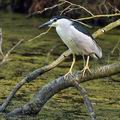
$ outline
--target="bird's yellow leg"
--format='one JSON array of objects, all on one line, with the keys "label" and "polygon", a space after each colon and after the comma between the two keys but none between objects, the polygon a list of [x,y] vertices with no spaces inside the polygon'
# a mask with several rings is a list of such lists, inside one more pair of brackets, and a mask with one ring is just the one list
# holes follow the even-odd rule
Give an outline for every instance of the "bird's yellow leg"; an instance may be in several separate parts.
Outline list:
[{"label": "bird's yellow leg", "polygon": [[83,78],[87,69],[91,74],[91,71],[89,67],[89,60],[90,56],[88,56],[87,59],[87,61],[82,71],[81,70],[82,74]]},{"label": "bird's yellow leg", "polygon": [[63,76],[65,77],[69,74],[73,75],[72,74],[72,70],[75,63],[75,54],[73,54],[73,60],[70,68],[68,73],[67,73]]}]

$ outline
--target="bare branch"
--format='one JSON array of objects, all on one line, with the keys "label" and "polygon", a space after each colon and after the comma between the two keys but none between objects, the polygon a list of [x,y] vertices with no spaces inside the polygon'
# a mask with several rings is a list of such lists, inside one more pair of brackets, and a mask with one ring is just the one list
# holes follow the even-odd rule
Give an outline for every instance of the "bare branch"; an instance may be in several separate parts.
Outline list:
[{"label": "bare branch", "polygon": [[[64,61],[66,57],[68,57],[71,53],[71,51],[67,50],[69,51],[64,52],[58,59],[51,64],[38,69],[34,71],[24,78],[20,83],[20,84],[19,86],[19,82],[7,98],[3,103],[1,107],[0,106],[0,110],[1,112],[5,110],[5,109],[8,105],[9,103],[16,93],[25,83],[30,82],[37,78],[39,76],[52,69],[58,65],[63,61]],[[111,23],[102,29],[100,29],[94,33],[93,32],[93,37],[95,38],[99,36],[100,35],[104,34],[104,32],[105,34],[104,29],[107,31],[111,30],[111,29],[116,27],[120,25],[120,20],[118,20],[116,21],[112,23]]]},{"label": "bare branch", "polygon": [[46,34],[50,31],[51,27],[49,27],[48,30],[42,33],[35,37],[28,40],[29,42],[33,41],[33,40],[41,37]]},{"label": "bare branch", "polygon": [[84,78],[81,73],[78,72],[73,74],[73,76],[70,75],[67,80],[66,78],[65,80],[65,77],[63,76],[57,79],[52,81],[48,84],[44,86],[41,90],[36,93],[31,101],[25,105],[19,108],[18,108],[7,114],[8,117],[16,116],[21,115],[19,116],[30,115],[35,115],[39,112],[40,112],[45,103],[53,96],[57,93],[64,89],[68,88],[69,87],[74,87],[74,81],[78,81],[76,82],[80,83],[88,81],[95,79],[107,77],[113,75],[120,73],[120,62],[119,62],[112,64],[103,66],[101,67],[95,68],[97,69],[92,69],[91,72],[93,74],[85,74]]},{"label": "bare branch", "polygon": [[16,43],[6,54],[6,56],[5,54],[1,62],[0,61],[0,65],[1,65],[7,61],[8,61],[8,58],[11,52],[18,46],[23,42],[23,39],[22,39]]},{"label": "bare branch", "polygon": [[[28,15],[27,17],[30,17],[37,14],[41,14],[46,11],[49,10],[53,9],[57,7],[59,7],[65,4],[65,3],[69,4],[69,6],[62,10],[61,14],[72,6],[74,7],[80,8],[78,9],[82,9],[92,16],[94,16],[94,14],[84,7],[80,5],[72,3],[72,2],[65,0],[60,0],[60,3],[54,5],[50,7],[45,8],[41,11],[34,12]],[[76,9],[77,8],[75,8],[75,9]]]},{"label": "bare branch", "polygon": [[97,18],[109,17],[107,18],[111,17],[120,16],[120,13],[117,13],[113,14],[107,14],[95,15],[90,17],[80,18],[75,20],[82,20],[80,21],[87,20]]},{"label": "bare branch", "polygon": [[63,13],[65,14],[72,12],[70,11],[81,9],[79,8],[70,8]]},{"label": "bare branch", "polygon": [[112,55],[114,52],[118,47],[120,43],[120,39],[114,47],[112,51],[111,52]]},{"label": "bare branch", "polygon": [[60,1],[64,1],[72,6],[78,7],[78,8],[82,9],[88,13],[92,16],[94,16],[94,14],[84,7],[80,5],[72,3],[72,2],[66,0],[62,0]]},{"label": "bare branch", "polygon": [[103,28],[96,31],[93,35],[94,38],[96,38],[96,37],[101,35],[110,30],[118,26],[120,26],[120,19],[116,20],[116,21],[109,24]]},{"label": "bare branch", "polygon": [[61,6],[66,3],[64,0],[63,2],[56,4],[50,7],[45,8],[41,11],[34,12],[28,15],[27,17],[30,17],[37,14],[41,14],[46,11],[49,10],[53,9],[59,6]]},{"label": "bare branch", "polygon": [[61,15],[73,5],[69,5],[69,6],[62,10],[60,14]]},{"label": "bare branch", "polygon": [[58,65],[64,60],[67,58],[65,57],[68,57],[71,53],[68,49],[67,51],[63,53],[60,57],[51,64],[38,69],[34,71],[24,78],[21,82],[17,84],[13,90],[12,90],[10,94],[7,98],[2,105],[1,107],[0,105],[0,112],[4,111],[7,106],[13,97],[16,93],[24,84],[28,82],[28,83],[31,82],[39,76],[50,70],[54,68]]},{"label": "bare branch", "polygon": [[115,12],[120,12],[120,10],[115,6],[111,5],[111,3],[110,2],[106,3],[112,8],[113,8]]},{"label": "bare branch", "polygon": [[[2,61],[0,63],[1,66],[4,63],[8,61],[8,58],[11,52],[18,46],[23,42],[23,39],[22,39],[16,43],[6,54],[6,55],[3,55],[3,58]],[[26,41],[28,41],[31,42],[32,40],[39,38],[44,35],[47,34],[50,30],[52,28],[50,27],[48,30],[40,34],[37,36]],[[1,51],[0,50],[1,54],[4,54],[2,53],[2,47],[1,47]],[[0,41],[1,43],[0,45],[2,45],[2,41]],[[2,39],[1,39],[2,40]]]},{"label": "bare branch", "polygon": [[84,104],[85,104],[89,114],[90,114],[92,120],[96,120],[96,116],[94,110],[93,112],[93,107],[87,95],[87,91],[76,81],[74,81],[74,88],[75,86],[77,90],[81,92],[80,93],[82,96],[84,100]]},{"label": "bare branch", "polygon": [[2,51],[2,44],[3,40],[2,35],[2,28],[0,28],[0,52],[3,58],[4,56],[4,55]]},{"label": "bare branch", "polygon": [[59,43],[55,45],[49,50],[49,51],[46,56],[47,57],[45,61],[45,63],[49,63],[49,58],[54,50],[60,46],[64,45],[60,43]]}]

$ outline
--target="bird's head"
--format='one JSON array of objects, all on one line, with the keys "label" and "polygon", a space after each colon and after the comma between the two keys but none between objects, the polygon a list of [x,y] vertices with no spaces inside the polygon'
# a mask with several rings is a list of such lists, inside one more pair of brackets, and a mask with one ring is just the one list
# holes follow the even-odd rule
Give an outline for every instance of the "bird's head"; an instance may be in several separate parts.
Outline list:
[{"label": "bird's head", "polygon": [[61,16],[55,16],[53,17],[47,22],[39,26],[38,28],[49,27],[53,27],[62,26],[69,25],[73,22],[72,21],[65,17]]}]

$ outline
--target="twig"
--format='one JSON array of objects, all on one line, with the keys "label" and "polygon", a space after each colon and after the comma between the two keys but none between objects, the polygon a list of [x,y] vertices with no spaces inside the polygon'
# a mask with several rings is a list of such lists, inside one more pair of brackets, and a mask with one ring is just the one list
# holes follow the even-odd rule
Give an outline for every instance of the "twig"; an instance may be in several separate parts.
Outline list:
[{"label": "twig", "polygon": [[55,45],[51,48],[47,54],[46,58],[47,57],[45,64],[46,63],[48,63],[49,59],[50,56],[53,51],[61,45],[62,44],[57,44]]},{"label": "twig", "polygon": [[3,40],[2,35],[2,28],[0,28],[0,52],[3,58],[4,56],[2,49],[2,44]]},{"label": "twig", "polygon": [[114,52],[118,47],[120,43],[120,39],[114,47],[112,51],[111,52],[112,55]]},{"label": "twig", "polygon": [[46,11],[49,10],[50,10],[59,6],[61,6],[67,2],[64,1],[58,4],[56,4],[50,7],[45,8],[41,11],[34,12],[28,15],[27,17],[30,17],[37,14],[41,14]]},{"label": "twig", "polygon": [[46,34],[50,31],[51,27],[49,27],[47,31],[44,32],[33,38],[28,40],[29,42],[33,41],[33,40],[41,37]]},{"label": "twig", "polygon": [[[14,45],[6,54],[7,55],[3,55],[3,58],[1,62],[0,61],[0,65],[1,65],[6,62],[7,62],[7,59],[11,52],[19,45],[23,42],[23,39],[22,39],[18,42],[16,42],[18,43]],[[31,41],[42,36],[46,34],[50,31],[51,27],[48,29],[48,30],[33,38],[26,41],[32,42]],[[0,42],[2,42],[1,40]],[[1,47],[1,49],[2,49],[2,48]],[[2,53],[1,52],[1,54],[2,54]]]},{"label": "twig", "polygon": [[64,1],[69,4],[73,6],[78,7],[84,10],[92,16],[94,16],[94,14],[84,7],[80,5],[78,5],[66,0],[62,0],[60,1]]},{"label": "twig", "polygon": [[69,5],[69,6],[62,10],[60,14],[61,15],[73,5]]},{"label": "twig", "polygon": [[16,42],[18,43],[14,45],[6,54],[7,55],[4,55],[3,59],[0,64],[1,65],[6,62],[8,57],[13,50],[24,41],[23,40],[22,38],[19,42]]},{"label": "twig", "polygon": [[96,15],[88,17],[80,18],[75,20],[82,20],[80,21],[84,20],[87,20],[96,18],[109,17],[120,16],[120,13],[117,13],[113,14],[108,14]]},{"label": "twig", "polygon": [[30,82],[31,82],[39,76],[50,70],[54,68],[58,65],[70,55],[72,53],[68,50],[62,54],[59,58],[52,63],[36,70],[31,73],[24,78],[21,82],[19,82],[11,92],[7,98],[3,103],[1,107],[0,108],[0,112],[3,112],[13,97],[16,93],[25,83]]},{"label": "twig", "polygon": [[120,12],[120,10],[116,7],[110,4],[112,3],[108,2],[107,2],[110,7],[114,9],[115,12]]},{"label": "twig", "polygon": [[64,9],[62,13],[67,9],[72,6],[77,7],[80,9],[82,9],[88,13],[92,16],[94,16],[94,14],[84,7],[80,5],[78,5],[66,0],[60,0],[61,3],[56,4],[50,7],[45,8],[41,11],[34,12],[28,15],[27,17],[30,17],[37,14],[41,14],[46,11],[49,10],[53,9],[53,8],[61,6],[66,3],[71,4],[66,8]]},{"label": "twig", "polygon": [[69,8],[68,10],[63,13],[66,14],[74,10],[81,9],[79,8]]}]

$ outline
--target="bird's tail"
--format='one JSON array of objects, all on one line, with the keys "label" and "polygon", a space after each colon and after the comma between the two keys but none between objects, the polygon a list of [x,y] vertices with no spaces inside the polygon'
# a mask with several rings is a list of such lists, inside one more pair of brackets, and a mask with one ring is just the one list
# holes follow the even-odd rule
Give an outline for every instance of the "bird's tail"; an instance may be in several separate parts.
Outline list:
[{"label": "bird's tail", "polygon": [[96,54],[96,55],[99,59],[102,58],[102,51],[101,47],[97,45],[98,49],[97,53]]},{"label": "bird's tail", "polygon": [[95,49],[95,54],[92,54],[92,56],[93,58],[98,59],[102,58],[102,51],[101,47],[97,44],[97,41],[93,39],[95,48],[94,51]]},{"label": "bird's tail", "polygon": [[91,56],[96,59],[98,59],[102,58],[102,50],[98,45],[97,48],[95,49],[97,49],[94,55],[93,53]]}]

